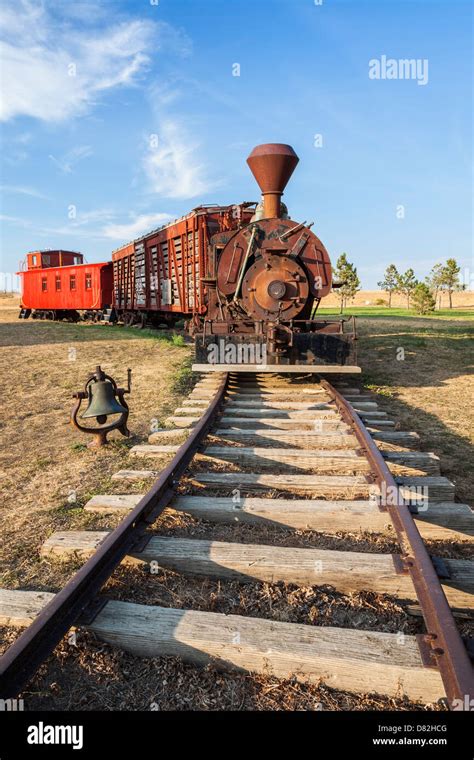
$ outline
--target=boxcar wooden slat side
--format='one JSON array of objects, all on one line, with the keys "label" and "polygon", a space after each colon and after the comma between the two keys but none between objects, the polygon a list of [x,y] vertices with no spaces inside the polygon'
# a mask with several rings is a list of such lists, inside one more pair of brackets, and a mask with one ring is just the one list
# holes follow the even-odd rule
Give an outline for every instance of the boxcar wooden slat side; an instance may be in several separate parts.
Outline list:
[{"label": "boxcar wooden slat side", "polygon": [[[119,315],[128,312],[146,313],[153,319],[153,313],[166,315],[187,316],[202,312],[204,300],[204,287],[200,279],[207,272],[207,250],[210,237],[217,232],[238,227],[239,220],[233,216],[231,206],[198,207],[189,214],[114,251],[112,257],[114,264],[114,305]],[[246,217],[250,218],[250,212],[244,211]]]}]

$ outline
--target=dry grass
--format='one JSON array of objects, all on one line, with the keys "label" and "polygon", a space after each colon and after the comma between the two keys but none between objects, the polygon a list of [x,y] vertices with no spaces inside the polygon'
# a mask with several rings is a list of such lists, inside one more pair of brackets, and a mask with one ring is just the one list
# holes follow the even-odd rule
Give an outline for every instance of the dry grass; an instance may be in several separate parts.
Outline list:
[{"label": "dry grass", "polygon": [[[360,363],[364,371],[363,380],[365,385],[380,395],[381,408],[389,412],[400,430],[415,430],[421,437],[421,451],[435,451],[441,459],[442,474],[455,482],[457,499],[471,505],[474,488],[473,447],[474,439],[473,382],[474,360],[474,326],[472,321],[432,321],[428,324],[423,319],[367,320],[359,319],[358,324],[361,338],[358,347]],[[404,360],[397,360],[398,349],[404,350]]]},{"label": "dry grass", "polygon": [[[137,331],[103,326],[60,324],[18,320],[16,311],[5,309],[0,311],[0,339],[2,402],[1,434],[2,450],[0,493],[2,508],[2,546],[0,556],[1,585],[24,587],[25,582],[32,584],[40,546],[51,532],[61,527],[89,527],[94,523],[81,507],[90,496],[112,486],[109,476],[129,462],[128,449],[135,443],[146,441],[152,419],[164,419],[180,400],[180,394],[176,389],[176,380],[184,361],[190,354],[190,347],[176,347],[168,342],[141,336]],[[127,366],[133,369],[129,425],[133,438],[125,439],[116,431],[111,434],[112,446],[94,451],[85,447],[90,439],[70,425],[69,420],[73,392],[81,389],[88,375],[98,363],[121,384],[125,384]]]}]

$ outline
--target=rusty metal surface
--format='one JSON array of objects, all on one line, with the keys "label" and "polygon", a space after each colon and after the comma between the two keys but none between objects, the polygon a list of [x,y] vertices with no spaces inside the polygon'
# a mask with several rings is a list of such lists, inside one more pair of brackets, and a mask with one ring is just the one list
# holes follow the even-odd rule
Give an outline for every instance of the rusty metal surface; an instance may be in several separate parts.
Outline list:
[{"label": "rusty metal surface", "polygon": [[[242,279],[239,275],[241,271],[246,275],[245,266],[246,260],[251,265],[260,260],[263,267],[269,257],[283,257],[294,264],[299,275],[302,271],[310,289],[311,308],[313,300],[322,298],[330,293],[332,281],[332,270],[329,255],[321,240],[307,227],[302,234],[301,226],[291,219],[265,219],[242,228],[229,239],[219,253],[216,275],[218,291],[224,296],[234,295]],[[214,317],[214,310],[211,306],[208,311],[208,317]],[[304,308],[303,303],[298,310],[300,314]],[[245,296],[245,282],[242,291]]]},{"label": "rusty metal surface", "polygon": [[144,311],[158,319],[159,315],[191,315],[205,312],[205,287],[202,280],[209,267],[208,247],[210,238],[218,233],[233,232],[240,226],[249,222],[253,212],[250,202],[225,206],[198,207],[185,216],[148,233],[112,252],[114,268],[114,306],[120,315],[128,318]]},{"label": "rusty metal surface", "polygon": [[207,432],[224,397],[229,375],[225,375],[209,407],[187,439],[153,485],[136,506],[107,537],[92,556],[63,588],[45,607],[33,622],[8,649],[0,660],[0,697],[4,699],[14,697],[34,674],[46,657],[51,653],[62,637],[93,600],[116,567],[171,501],[177,480],[181,477]]},{"label": "rusty metal surface", "polygon": [[299,263],[286,256],[269,255],[256,261],[247,271],[243,280],[243,292],[242,299],[246,312],[255,319],[270,319],[274,318],[291,319],[296,317],[307,303],[309,292],[308,279],[305,272]]},{"label": "rusty metal surface", "polygon": [[[333,321],[329,318],[322,320],[288,320],[286,324],[278,320],[255,320],[244,325],[236,320],[207,320],[193,326],[193,334],[195,338],[195,365],[202,365],[199,371],[209,370],[213,364],[220,364],[220,371],[227,371],[224,366],[230,360],[233,366],[242,365],[239,371],[254,371],[257,365],[278,365],[284,372],[289,365],[299,365],[302,371],[323,371],[322,366],[328,367],[327,371],[336,372],[338,366],[340,372],[361,372],[357,365],[357,337],[353,320],[337,319]],[[230,346],[231,355],[225,355]]]},{"label": "rusty metal surface", "polygon": [[474,670],[433,564],[408,507],[399,494],[399,490],[391,473],[379,450],[357,414],[337,390],[323,378],[320,382],[333,399],[342,417],[351,427],[366,455],[375,476],[375,481],[381,490],[381,499],[389,514],[397,534],[402,553],[402,560],[412,579],[425,622],[427,633],[422,637],[426,645],[419,649],[425,662],[437,667],[441,675],[450,706],[453,707],[453,701],[474,698]]},{"label": "rusty metal surface", "polygon": [[280,202],[281,196],[299,160],[292,147],[288,145],[271,143],[272,144],[263,144],[255,147],[247,159],[248,164],[264,196],[264,218],[277,218],[281,216]]}]

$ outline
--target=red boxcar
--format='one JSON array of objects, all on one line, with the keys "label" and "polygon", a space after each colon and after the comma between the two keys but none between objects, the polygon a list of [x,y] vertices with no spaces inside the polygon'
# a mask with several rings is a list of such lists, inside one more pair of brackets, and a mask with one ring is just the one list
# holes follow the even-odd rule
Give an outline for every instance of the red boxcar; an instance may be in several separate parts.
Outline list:
[{"label": "red boxcar", "polygon": [[82,254],[70,251],[51,250],[47,251],[35,251],[28,254],[23,270],[19,272],[21,283],[21,316],[27,317],[30,313],[34,316],[53,318],[75,317],[80,312],[97,312],[97,316],[112,305],[113,289],[113,271],[111,262],[93,263],[84,263]]},{"label": "red boxcar", "polygon": [[204,313],[205,276],[208,268],[208,245],[210,237],[216,233],[235,229],[249,221],[253,211],[248,208],[252,203],[229,206],[200,206],[185,216],[121,247],[112,253],[114,272],[114,305],[117,316],[127,324],[147,320],[157,323],[161,321],[172,323],[181,316],[187,316]]}]

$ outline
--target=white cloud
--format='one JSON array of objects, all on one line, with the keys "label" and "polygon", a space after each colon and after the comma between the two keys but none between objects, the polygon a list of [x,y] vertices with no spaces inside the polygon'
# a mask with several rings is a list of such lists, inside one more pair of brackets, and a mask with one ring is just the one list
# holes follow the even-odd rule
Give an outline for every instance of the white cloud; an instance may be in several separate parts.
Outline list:
[{"label": "white cloud", "polygon": [[92,24],[107,17],[107,8],[96,0],[92,2],[76,0],[65,4],[63,0],[48,0],[48,7],[59,10],[69,19],[87,24]]},{"label": "white cloud", "polygon": [[3,140],[3,144],[4,148],[3,153],[3,160],[10,165],[15,165],[24,161],[28,158],[28,152],[26,149],[32,140],[32,135],[28,132],[16,134],[8,138],[4,135]]},{"label": "white cloud", "polygon": [[143,160],[143,167],[149,181],[151,190],[156,193],[166,197],[180,199],[202,197],[218,184],[207,176],[206,167],[196,157],[199,146],[175,118],[169,117],[162,120],[160,128],[157,132],[158,144],[155,148],[150,143]]},{"label": "white cloud", "polygon": [[117,212],[112,209],[107,208],[104,208],[80,213],[76,219],[76,223],[78,226],[92,223],[109,221],[113,219],[117,216]]},{"label": "white cloud", "polygon": [[128,221],[123,222],[124,215],[110,208],[103,208],[89,211],[78,212],[76,217],[68,220],[63,224],[55,226],[37,226],[29,220],[14,216],[0,215],[0,221],[17,226],[30,228],[34,234],[38,234],[50,236],[72,236],[85,239],[108,239],[123,242],[130,240],[161,226],[176,217],[166,213],[149,213],[137,214],[132,212],[128,216]]},{"label": "white cloud", "polygon": [[91,146],[77,146],[58,159],[51,154],[47,157],[54,162],[63,173],[72,173],[73,167],[81,160],[92,155],[93,153]]},{"label": "white cloud", "polygon": [[31,133],[27,132],[23,133],[20,133],[14,136],[12,140],[12,142],[22,145],[26,145],[30,143],[32,141],[33,137]]},{"label": "white cloud", "polygon": [[72,235],[85,238],[94,238],[94,239],[106,237],[103,233],[103,225],[116,218],[117,214],[113,209],[105,208],[90,211],[78,212],[74,218],[68,219],[66,224],[50,227],[49,226],[38,228],[38,231],[42,234],[65,235]]},{"label": "white cloud", "polygon": [[29,226],[29,222],[21,217],[17,217],[3,214],[0,214],[0,221],[13,224],[19,226],[25,227]]},{"label": "white cloud", "polygon": [[0,187],[0,192],[6,194],[17,194],[24,195],[36,198],[45,200],[49,200],[50,198],[33,188],[24,186],[2,185]]},{"label": "white cloud", "polygon": [[123,22],[96,31],[72,26],[68,19],[55,17],[44,5],[23,0],[4,1],[0,14],[0,21],[3,31],[1,47],[3,87],[4,91],[0,112],[0,119],[6,121],[22,114],[48,122],[60,122],[89,110],[103,92],[119,86],[132,85],[147,68],[150,61],[149,53],[161,48],[162,44],[173,45],[181,52],[186,52],[187,40],[167,24],[142,20]]},{"label": "white cloud", "polygon": [[153,214],[145,214],[134,216],[131,222],[123,224],[110,224],[105,226],[102,230],[102,236],[111,239],[123,241],[131,240],[145,233],[170,221],[173,217],[165,213],[157,213]]}]

